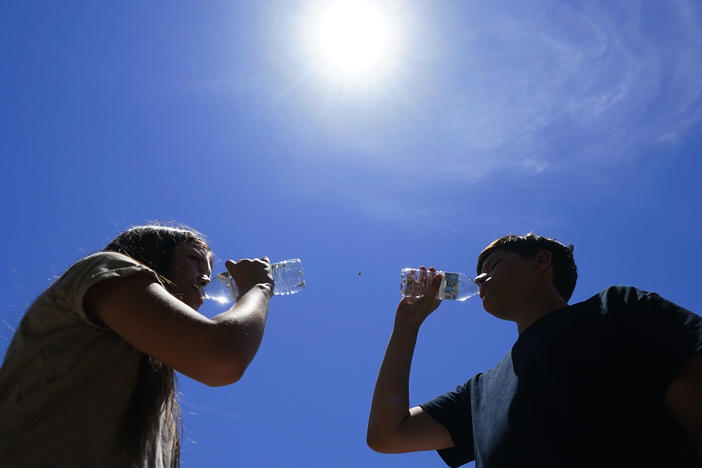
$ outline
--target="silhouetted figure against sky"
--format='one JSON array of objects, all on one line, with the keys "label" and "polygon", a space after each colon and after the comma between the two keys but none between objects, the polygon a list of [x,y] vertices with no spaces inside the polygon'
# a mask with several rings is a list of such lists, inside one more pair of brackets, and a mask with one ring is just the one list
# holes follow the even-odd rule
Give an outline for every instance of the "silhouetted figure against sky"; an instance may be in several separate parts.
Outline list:
[{"label": "silhouetted figure against sky", "polygon": [[133,227],[118,236],[103,250],[75,263],[35,300],[23,318],[8,349],[0,373],[0,466],[123,467],[168,467],[180,465],[180,412],[176,397],[174,369],[209,386],[222,386],[238,381],[256,353],[264,331],[273,284],[270,263],[267,258],[225,263],[238,286],[240,298],[231,309],[211,319],[196,312],[203,302],[205,285],[211,280],[212,252],[202,236],[191,230],[154,225]]},{"label": "silhouetted figure against sky", "polygon": [[[571,248],[553,239],[530,234],[522,236],[509,235],[492,242],[478,257],[476,279],[484,309],[495,317],[516,322],[519,336],[513,347],[494,368],[478,374],[453,391],[410,409],[408,385],[411,361],[420,325],[440,304],[434,299],[442,278],[435,278],[426,298],[403,298],[397,309],[394,327],[377,381],[370,414],[367,438],[369,446],[378,452],[395,453],[435,449],[449,466],[456,467],[475,460],[477,466],[486,468],[505,467],[702,467],[702,318],[654,294],[625,286],[611,287],[585,301],[568,306],[577,276]],[[466,343],[466,353],[481,352]]]}]

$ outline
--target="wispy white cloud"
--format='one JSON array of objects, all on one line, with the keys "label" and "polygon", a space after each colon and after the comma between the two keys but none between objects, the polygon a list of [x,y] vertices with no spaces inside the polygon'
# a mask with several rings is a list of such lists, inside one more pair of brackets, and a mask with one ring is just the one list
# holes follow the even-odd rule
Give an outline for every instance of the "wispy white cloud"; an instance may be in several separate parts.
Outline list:
[{"label": "wispy white cloud", "polygon": [[635,158],[646,145],[679,141],[702,118],[702,8],[698,2],[679,0],[656,5],[646,2],[614,2],[598,5],[587,2],[576,9],[559,2],[542,2],[540,9],[505,8],[504,4],[480,11],[471,27],[475,28],[468,45],[470,59],[458,66],[479,71],[466,74],[463,88],[454,90],[451,131],[443,134],[463,156],[452,159],[452,167],[460,162],[475,170],[477,160],[482,161],[482,175],[499,168],[510,167],[541,173],[557,165],[561,167],[606,164],[611,161]]}]

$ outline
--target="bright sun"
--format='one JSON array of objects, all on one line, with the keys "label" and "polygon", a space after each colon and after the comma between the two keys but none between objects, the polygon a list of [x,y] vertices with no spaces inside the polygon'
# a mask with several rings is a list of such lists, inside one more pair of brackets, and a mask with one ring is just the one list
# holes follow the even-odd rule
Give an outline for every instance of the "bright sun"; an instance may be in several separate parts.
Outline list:
[{"label": "bright sun", "polygon": [[321,16],[318,29],[318,49],[322,60],[333,68],[336,73],[349,77],[367,77],[380,71],[388,60],[388,51],[390,44],[390,33],[389,26],[382,16],[380,11],[374,7],[372,3],[361,0],[338,0],[333,2]]}]

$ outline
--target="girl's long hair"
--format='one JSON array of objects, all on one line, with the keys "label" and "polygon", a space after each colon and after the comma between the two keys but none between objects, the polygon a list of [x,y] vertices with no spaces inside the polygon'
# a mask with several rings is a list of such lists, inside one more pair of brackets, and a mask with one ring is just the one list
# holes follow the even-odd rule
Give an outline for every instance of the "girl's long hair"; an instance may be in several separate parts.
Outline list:
[{"label": "girl's long hair", "polygon": [[[176,396],[176,379],[173,369],[144,353],[141,360],[137,381],[122,421],[119,433],[123,448],[133,455],[132,460],[144,460],[147,452],[151,450],[161,431],[171,435],[172,446],[165,448],[171,451],[172,466],[180,466],[180,456],[182,425],[179,405]],[[147,266],[156,272],[164,285],[171,283],[166,276],[170,268],[173,255],[177,248],[186,243],[210,253],[210,248],[200,233],[189,228],[177,228],[153,224],[133,227],[120,234],[106,246],[103,250],[122,253]]]}]

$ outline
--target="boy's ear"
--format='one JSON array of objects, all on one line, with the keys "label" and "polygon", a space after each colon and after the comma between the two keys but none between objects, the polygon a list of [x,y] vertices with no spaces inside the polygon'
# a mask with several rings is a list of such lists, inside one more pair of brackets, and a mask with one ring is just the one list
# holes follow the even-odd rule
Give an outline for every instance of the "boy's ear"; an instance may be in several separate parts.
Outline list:
[{"label": "boy's ear", "polygon": [[552,259],[552,254],[549,250],[543,249],[538,252],[535,256],[536,261],[535,264],[536,271],[542,271],[550,267]]}]

